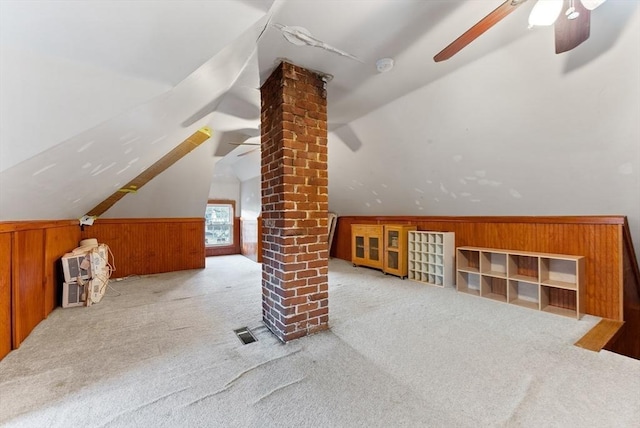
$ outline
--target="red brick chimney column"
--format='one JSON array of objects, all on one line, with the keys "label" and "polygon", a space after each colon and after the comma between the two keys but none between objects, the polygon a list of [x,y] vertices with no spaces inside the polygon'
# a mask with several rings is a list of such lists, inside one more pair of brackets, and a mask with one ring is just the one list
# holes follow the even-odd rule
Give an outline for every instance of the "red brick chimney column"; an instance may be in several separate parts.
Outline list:
[{"label": "red brick chimney column", "polygon": [[262,305],[263,321],[277,337],[286,342],[328,328],[328,190],[327,153],[327,118],[325,82],[322,76],[286,62],[279,65],[261,88],[261,150],[263,243],[262,264]]}]

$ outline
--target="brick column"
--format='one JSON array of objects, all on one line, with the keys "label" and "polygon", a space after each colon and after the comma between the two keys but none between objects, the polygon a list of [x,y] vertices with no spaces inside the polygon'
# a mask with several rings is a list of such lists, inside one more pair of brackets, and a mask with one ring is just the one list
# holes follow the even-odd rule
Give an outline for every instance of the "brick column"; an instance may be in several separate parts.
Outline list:
[{"label": "brick column", "polygon": [[317,74],[288,63],[280,63],[261,88],[261,143],[262,205],[263,233],[262,303],[263,321],[276,336],[285,342],[328,328],[328,199],[326,90],[323,78]]}]

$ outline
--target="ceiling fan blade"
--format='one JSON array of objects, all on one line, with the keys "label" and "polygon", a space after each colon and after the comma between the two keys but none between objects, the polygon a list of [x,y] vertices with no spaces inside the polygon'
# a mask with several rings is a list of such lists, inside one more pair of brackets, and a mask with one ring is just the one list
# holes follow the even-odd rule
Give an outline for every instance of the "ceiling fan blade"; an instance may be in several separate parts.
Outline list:
[{"label": "ceiling fan blade", "polygon": [[440,52],[434,56],[434,61],[438,62],[446,60],[450,58],[470,43],[492,27],[512,12],[527,0],[507,0],[464,33]]},{"label": "ceiling fan blade", "polygon": [[[572,2],[575,10],[579,15],[574,19],[570,19],[563,13],[554,24],[555,34],[555,39],[556,55],[570,50],[576,47],[589,38],[590,34],[590,17],[591,11],[583,6],[581,1],[575,0]],[[564,11],[570,7],[570,0],[565,0]]]},{"label": "ceiling fan blade", "polygon": [[254,152],[259,150],[259,148],[256,148],[249,150],[245,152],[238,154],[237,157],[242,157],[250,154]]}]

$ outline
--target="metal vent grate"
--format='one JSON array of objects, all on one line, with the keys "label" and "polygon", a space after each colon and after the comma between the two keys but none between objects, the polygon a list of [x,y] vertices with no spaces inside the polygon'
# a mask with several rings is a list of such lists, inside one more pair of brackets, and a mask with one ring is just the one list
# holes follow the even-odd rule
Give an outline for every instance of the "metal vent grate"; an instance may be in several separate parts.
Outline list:
[{"label": "metal vent grate", "polygon": [[248,328],[249,327],[244,327],[234,330],[234,332],[244,345],[251,343],[258,341],[257,340],[253,335]]}]

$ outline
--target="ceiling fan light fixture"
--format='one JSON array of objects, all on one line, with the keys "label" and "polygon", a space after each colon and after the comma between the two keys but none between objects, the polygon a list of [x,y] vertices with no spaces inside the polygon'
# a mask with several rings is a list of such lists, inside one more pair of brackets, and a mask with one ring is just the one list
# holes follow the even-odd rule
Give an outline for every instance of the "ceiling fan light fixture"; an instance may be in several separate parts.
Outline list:
[{"label": "ceiling fan light fixture", "polygon": [[581,0],[581,2],[586,9],[589,10],[593,10],[595,9],[605,2],[607,0]]},{"label": "ceiling fan light fixture", "polygon": [[576,10],[575,6],[574,5],[574,0],[570,0],[570,5],[565,12],[565,16],[570,20],[574,20],[580,16],[580,12]]},{"label": "ceiling fan light fixture", "polygon": [[529,28],[536,26],[549,26],[553,24],[561,14],[564,3],[564,0],[538,0],[534,6],[529,16]]},{"label": "ceiling fan light fixture", "polygon": [[573,20],[579,17],[580,13],[574,9],[568,9],[566,15],[568,20]]}]

